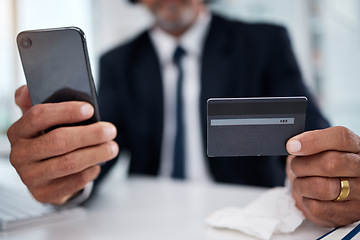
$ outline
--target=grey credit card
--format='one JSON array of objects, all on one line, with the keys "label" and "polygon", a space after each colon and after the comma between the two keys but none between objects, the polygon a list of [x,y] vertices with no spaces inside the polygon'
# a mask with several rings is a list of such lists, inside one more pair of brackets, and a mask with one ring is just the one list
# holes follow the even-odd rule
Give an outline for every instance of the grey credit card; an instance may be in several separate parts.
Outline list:
[{"label": "grey credit card", "polygon": [[304,131],[306,114],[307,101],[307,97],[264,97],[260,98],[213,98],[208,100],[207,105],[207,153],[209,157],[242,156],[263,156],[288,155],[286,148],[286,142],[292,137]]}]

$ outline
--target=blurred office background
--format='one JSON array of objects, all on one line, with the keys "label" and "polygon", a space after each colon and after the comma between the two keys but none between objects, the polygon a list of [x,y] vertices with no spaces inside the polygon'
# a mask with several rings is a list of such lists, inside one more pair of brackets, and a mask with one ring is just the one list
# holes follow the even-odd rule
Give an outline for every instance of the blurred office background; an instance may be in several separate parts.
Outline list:
[{"label": "blurred office background", "polygon": [[[333,125],[342,125],[348,127],[360,135],[360,1],[354,0],[243,0],[217,0],[211,6],[214,10],[235,19],[242,19],[248,21],[259,21],[275,23],[284,25],[288,28],[298,60],[306,82],[316,96],[321,107]],[[127,0],[65,0],[59,1],[37,0],[0,0],[0,154],[6,155],[9,148],[6,137],[6,129],[21,115],[14,103],[14,90],[25,82],[15,42],[16,34],[23,30],[70,26],[79,26],[86,33],[93,72],[96,82],[98,78],[98,59],[101,54],[116,45],[129,39],[151,23],[151,17],[141,6],[129,4]]]}]

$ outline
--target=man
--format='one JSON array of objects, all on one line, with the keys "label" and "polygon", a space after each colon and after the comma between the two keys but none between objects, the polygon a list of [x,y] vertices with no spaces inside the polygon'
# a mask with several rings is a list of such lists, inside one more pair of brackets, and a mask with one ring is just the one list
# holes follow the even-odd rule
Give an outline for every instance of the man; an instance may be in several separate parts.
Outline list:
[{"label": "man", "polygon": [[[25,114],[7,131],[12,147],[10,159],[23,181],[37,200],[55,204],[63,204],[73,197],[88,184],[97,178],[96,184],[116,161],[111,161],[102,166],[101,175],[98,164],[114,158],[121,148],[131,152],[130,173],[173,176],[172,169],[176,169],[176,163],[169,159],[175,151],[176,135],[172,130],[178,93],[176,85],[182,75],[183,80],[185,117],[184,118],[187,165],[191,165],[185,176],[191,178],[196,177],[194,162],[199,161],[197,166],[205,165],[210,171],[203,171],[203,180],[210,176],[216,181],[269,186],[282,184],[284,177],[284,159],[263,157],[247,158],[204,158],[205,154],[190,148],[194,146],[204,149],[206,134],[206,100],[211,97],[283,96],[306,95],[309,99],[306,127],[307,132],[294,137],[287,142],[287,150],[293,155],[287,158],[287,172],[297,205],[311,221],[322,226],[338,226],[348,224],[360,219],[360,155],[360,138],[344,127],[327,128],[323,130],[309,131],[328,127],[327,121],[323,118],[303,83],[285,31],[282,27],[260,24],[248,24],[226,20],[209,13],[201,0],[140,0],[155,15],[155,24],[152,29],[140,35],[132,41],[105,54],[101,61],[101,76],[99,94],[99,102],[102,119],[113,123],[102,122],[86,126],[59,128],[44,134],[43,130],[55,125],[82,121],[93,115],[93,109],[87,103],[71,102],[52,104],[43,104],[31,107],[27,87],[17,89],[15,100]],[[176,69],[177,63],[172,63],[172,52],[180,44],[183,48],[182,68]],[[350,183],[350,194],[340,185],[340,177],[342,183]],[[343,201],[333,201],[339,197]]]}]

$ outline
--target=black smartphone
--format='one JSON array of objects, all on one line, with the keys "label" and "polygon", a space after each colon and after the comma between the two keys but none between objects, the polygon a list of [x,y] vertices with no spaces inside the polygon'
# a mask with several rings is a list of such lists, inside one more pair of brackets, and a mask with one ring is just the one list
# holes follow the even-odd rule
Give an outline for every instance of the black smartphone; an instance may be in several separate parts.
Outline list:
[{"label": "black smartphone", "polygon": [[100,118],[97,101],[95,85],[93,80],[84,32],[80,29],[76,27],[59,28],[23,31],[17,35],[17,44],[31,99],[33,105],[44,103],[54,103],[68,101],[84,101],[92,104],[95,110],[93,117],[83,122],[71,125],[87,125],[99,121]]}]

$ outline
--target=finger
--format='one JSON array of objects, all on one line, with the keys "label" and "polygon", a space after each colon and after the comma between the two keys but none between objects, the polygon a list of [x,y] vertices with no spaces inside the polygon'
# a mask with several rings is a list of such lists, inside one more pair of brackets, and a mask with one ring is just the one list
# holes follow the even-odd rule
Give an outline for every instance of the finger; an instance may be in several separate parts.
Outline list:
[{"label": "finger", "polygon": [[344,127],[333,127],[321,130],[316,130],[303,133],[292,138],[288,141],[286,146],[289,153],[293,155],[310,155],[330,150],[349,152],[356,153],[360,152],[360,138],[354,133],[348,129]]},{"label": "finger", "polygon": [[[332,201],[336,199],[339,195],[341,190],[341,186],[340,179],[338,178],[311,177],[310,177],[303,178],[296,178],[293,183],[293,190],[303,196],[307,198],[315,199],[323,201]],[[360,188],[359,190],[360,178],[346,178],[349,182],[350,186],[350,192],[346,200],[360,200],[359,194]]]},{"label": "finger", "polygon": [[42,135],[37,138],[29,140],[23,140],[24,143],[14,146],[12,150],[12,163],[15,167],[23,165],[25,163],[37,162],[37,161],[63,155],[72,152],[77,149],[98,145],[110,141],[114,139],[116,135],[116,130],[115,126],[107,122],[99,122],[93,124],[84,126],[68,127],[59,128]]},{"label": "finger", "polygon": [[308,198],[315,199],[323,201],[330,201],[335,200],[338,196],[340,192],[340,183],[339,178],[335,178],[313,177],[306,177],[304,178],[296,178],[293,183],[293,190],[300,194],[302,196]]},{"label": "finger", "polygon": [[91,147],[80,149],[70,153],[64,155],[40,162],[35,165],[29,165],[23,168],[20,173],[23,177],[21,178],[28,187],[36,187],[41,186],[44,182],[48,182],[50,181],[77,173],[102,162],[110,160],[116,157],[119,151],[118,146],[114,141]]},{"label": "finger", "polygon": [[342,202],[326,201],[322,201],[306,198],[302,198],[302,203],[305,210],[308,216],[316,222],[318,222],[320,226],[331,227],[338,227],[347,225],[357,221],[360,219],[360,201],[348,201]]},{"label": "finger", "polygon": [[360,209],[359,202],[357,201],[338,202],[328,201],[322,201],[305,198],[299,194],[293,191],[292,195],[295,201],[296,207],[301,210],[305,217],[312,222],[319,226],[324,227],[337,227],[347,225],[359,220]]},{"label": "finger", "polygon": [[23,85],[16,90],[15,95],[15,102],[19,107],[21,110],[23,114],[27,111],[32,107],[32,105],[28,88],[26,85]]},{"label": "finger", "polygon": [[298,177],[314,176],[335,177],[360,177],[360,155],[354,153],[350,153],[334,151],[328,151],[317,154],[308,156],[300,157],[296,157],[291,161],[291,165],[290,167],[293,174]]},{"label": "finger", "polygon": [[100,172],[100,166],[93,166],[78,173],[58,179],[54,180],[52,183],[41,188],[35,189],[31,191],[35,199],[40,202],[44,203],[48,203],[58,205],[65,203],[72,196],[81,190],[90,182],[96,179]]},{"label": "finger", "polygon": [[54,126],[79,122],[83,121],[89,118],[94,114],[94,110],[92,106],[88,103],[84,102],[62,102],[60,103],[53,103],[39,104],[34,106],[25,113],[19,120],[14,127],[16,132],[20,138],[31,138],[38,135],[42,131]]},{"label": "finger", "polygon": [[302,212],[306,219],[307,219],[319,226],[326,227],[335,227],[335,226],[326,221],[318,219],[312,215],[309,211],[304,205],[303,201],[303,197],[301,195],[294,191],[292,191],[292,195],[295,201],[295,204],[298,209]]}]

